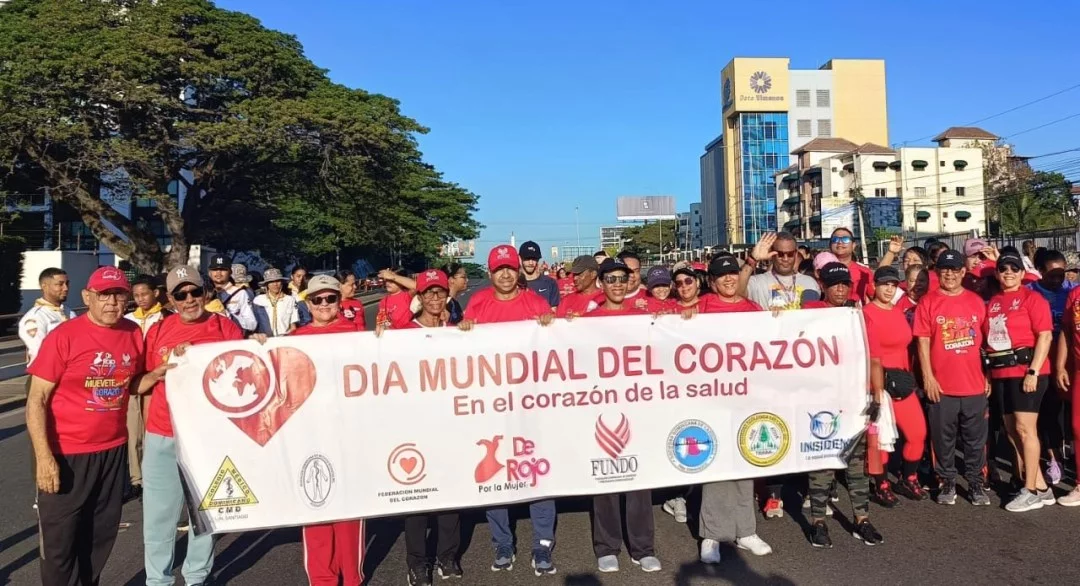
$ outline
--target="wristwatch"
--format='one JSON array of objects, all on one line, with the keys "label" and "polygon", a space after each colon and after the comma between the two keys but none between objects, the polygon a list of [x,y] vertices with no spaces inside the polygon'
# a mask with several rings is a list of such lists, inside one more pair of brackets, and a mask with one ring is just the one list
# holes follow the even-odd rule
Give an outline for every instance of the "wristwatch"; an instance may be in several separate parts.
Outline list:
[{"label": "wristwatch", "polygon": [[1028,375],[1033,376],[1037,376],[1037,371],[1029,368],[1026,373]]}]

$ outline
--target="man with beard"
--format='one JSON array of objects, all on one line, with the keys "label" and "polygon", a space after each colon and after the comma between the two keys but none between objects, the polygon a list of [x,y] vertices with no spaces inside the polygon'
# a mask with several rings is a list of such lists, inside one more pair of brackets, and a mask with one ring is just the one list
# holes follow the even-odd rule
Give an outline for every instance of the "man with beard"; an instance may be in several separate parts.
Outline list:
[{"label": "man with beard", "polygon": [[817,282],[813,278],[797,273],[799,257],[798,247],[793,236],[786,232],[778,232],[773,239],[770,234],[762,238],[762,242],[766,246],[756,246],[751,253],[755,262],[771,261],[771,268],[767,273],[751,275],[746,286],[746,296],[765,310],[785,310],[801,308],[804,301],[812,301],[821,298]]},{"label": "man with beard", "polygon": [[540,262],[542,255],[539,245],[532,241],[525,241],[519,249],[519,255],[521,259],[522,271],[528,288],[546,300],[553,309],[559,306],[560,299],[558,283],[551,277],[546,275],[541,271]]},{"label": "man with beard", "polygon": [[69,290],[69,279],[66,272],[58,268],[47,268],[40,273],[39,279],[42,295],[18,322],[18,334],[27,351],[27,362],[28,366],[33,362],[43,341],[48,333],[67,320],[76,316],[63,305],[67,298]]}]

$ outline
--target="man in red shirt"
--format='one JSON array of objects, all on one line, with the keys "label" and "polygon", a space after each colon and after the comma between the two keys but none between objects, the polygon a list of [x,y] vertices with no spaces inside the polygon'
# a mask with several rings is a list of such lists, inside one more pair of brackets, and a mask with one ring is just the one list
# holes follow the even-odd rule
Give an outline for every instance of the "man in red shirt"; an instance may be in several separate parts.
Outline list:
[{"label": "man in red shirt", "polygon": [[[192,392],[196,389],[167,389],[163,379],[151,388],[139,390],[153,392],[146,423],[143,466],[143,517],[144,561],[147,586],[170,586],[174,583],[173,566],[177,523],[180,519],[183,502],[183,488],[177,467],[176,444],[169,406],[169,394]],[[175,312],[152,326],[146,336],[146,370],[153,370],[168,362],[171,356],[181,356],[191,345],[231,340],[242,340],[244,336],[240,328],[226,316],[206,311],[203,303],[205,284],[197,269],[190,266],[179,266],[170,270],[166,278],[167,292]],[[208,533],[198,534],[191,532],[188,536],[186,557],[181,571],[186,584],[203,584],[209,577],[213,562],[213,536]],[[260,339],[265,341],[265,336],[257,334]]]},{"label": "man in red shirt", "polygon": [[[521,264],[517,249],[508,245],[499,245],[492,249],[487,260],[491,285],[489,294],[472,298],[465,310],[463,320],[458,324],[459,330],[468,331],[478,324],[534,320],[545,326],[551,324],[555,317],[547,301],[532,291],[518,286]],[[554,532],[556,513],[554,501],[549,499],[530,503],[530,514],[533,525],[532,564],[536,575],[554,574],[556,570],[551,553],[554,543]],[[506,507],[487,510],[487,518],[495,547],[495,559],[491,567],[493,571],[512,570],[515,557],[512,534]],[[595,268],[591,270],[595,282]]]},{"label": "man in red shirt", "polygon": [[563,297],[556,311],[556,316],[563,318],[570,316],[581,316],[587,312],[591,303],[602,294],[597,286],[597,274],[598,264],[593,257],[583,255],[576,258],[573,262],[571,268],[572,277],[574,281],[575,292]]},{"label": "man in red shirt", "polygon": [[951,505],[956,501],[956,482],[955,451],[957,440],[961,441],[972,504],[983,506],[991,504],[982,477],[988,428],[986,415],[989,384],[984,374],[981,352],[986,308],[980,296],[962,287],[965,274],[965,260],[959,251],[947,250],[939,255],[936,266],[941,287],[922,298],[915,311],[913,334],[918,339],[918,350],[929,407],[931,439],[936,457],[936,471],[941,480],[937,503]]},{"label": "man in red shirt", "polygon": [[96,584],[112,549],[120,522],[123,489],[126,478],[127,407],[129,390],[151,385],[164,376],[165,366],[144,376],[142,332],[135,323],[122,317],[131,289],[122,271],[113,267],[101,267],[92,274],[81,297],[88,313],[61,323],[46,337],[28,371],[31,378],[26,407],[27,428],[34,452],[37,482],[42,584]]}]

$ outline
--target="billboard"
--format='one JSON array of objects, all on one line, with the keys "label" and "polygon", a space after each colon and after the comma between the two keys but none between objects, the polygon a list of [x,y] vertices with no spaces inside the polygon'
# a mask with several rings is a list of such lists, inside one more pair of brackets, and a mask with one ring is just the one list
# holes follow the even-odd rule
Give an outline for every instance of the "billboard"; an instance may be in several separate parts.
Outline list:
[{"label": "billboard", "polygon": [[440,256],[444,257],[459,258],[471,258],[475,256],[475,240],[458,240],[453,242],[441,245],[440,250]]},{"label": "billboard", "polygon": [[617,221],[636,221],[670,219],[677,219],[675,196],[620,196],[617,200]]}]

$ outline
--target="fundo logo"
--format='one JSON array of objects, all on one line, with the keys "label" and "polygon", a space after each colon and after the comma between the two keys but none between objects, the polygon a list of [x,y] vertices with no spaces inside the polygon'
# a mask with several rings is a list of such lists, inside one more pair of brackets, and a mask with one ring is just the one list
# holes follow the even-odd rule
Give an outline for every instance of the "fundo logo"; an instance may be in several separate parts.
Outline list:
[{"label": "fundo logo", "polygon": [[835,456],[843,450],[845,442],[842,438],[837,438],[840,426],[840,417],[842,412],[821,411],[816,413],[807,413],[809,420],[809,430],[815,440],[800,442],[800,452],[809,455],[809,459],[815,459]]},{"label": "fundo logo", "polygon": [[203,373],[203,393],[212,405],[227,415],[230,421],[257,443],[263,447],[302,405],[312,393],[316,380],[314,364],[306,354],[298,349],[285,347],[272,349],[268,353],[269,363],[257,354],[246,350],[231,350],[212,359]]},{"label": "fundo logo", "polygon": [[593,478],[600,482],[614,482],[634,479],[638,466],[638,458],[633,455],[623,455],[631,438],[631,424],[625,415],[621,415],[619,422],[616,426],[610,427],[603,422],[603,417],[599,416],[596,422],[594,437],[601,450],[610,457],[591,460]]},{"label": "fundo logo", "polygon": [[[477,445],[485,448],[485,454],[474,470],[474,478],[481,492],[509,490],[515,490],[536,486],[540,478],[550,472],[550,462],[544,458],[536,458],[535,453],[536,447],[534,441],[521,437],[513,437],[511,444],[511,457],[501,462],[498,457],[499,449],[505,437],[497,435],[489,440],[485,439],[479,440]],[[486,485],[505,469],[505,484]]]}]

